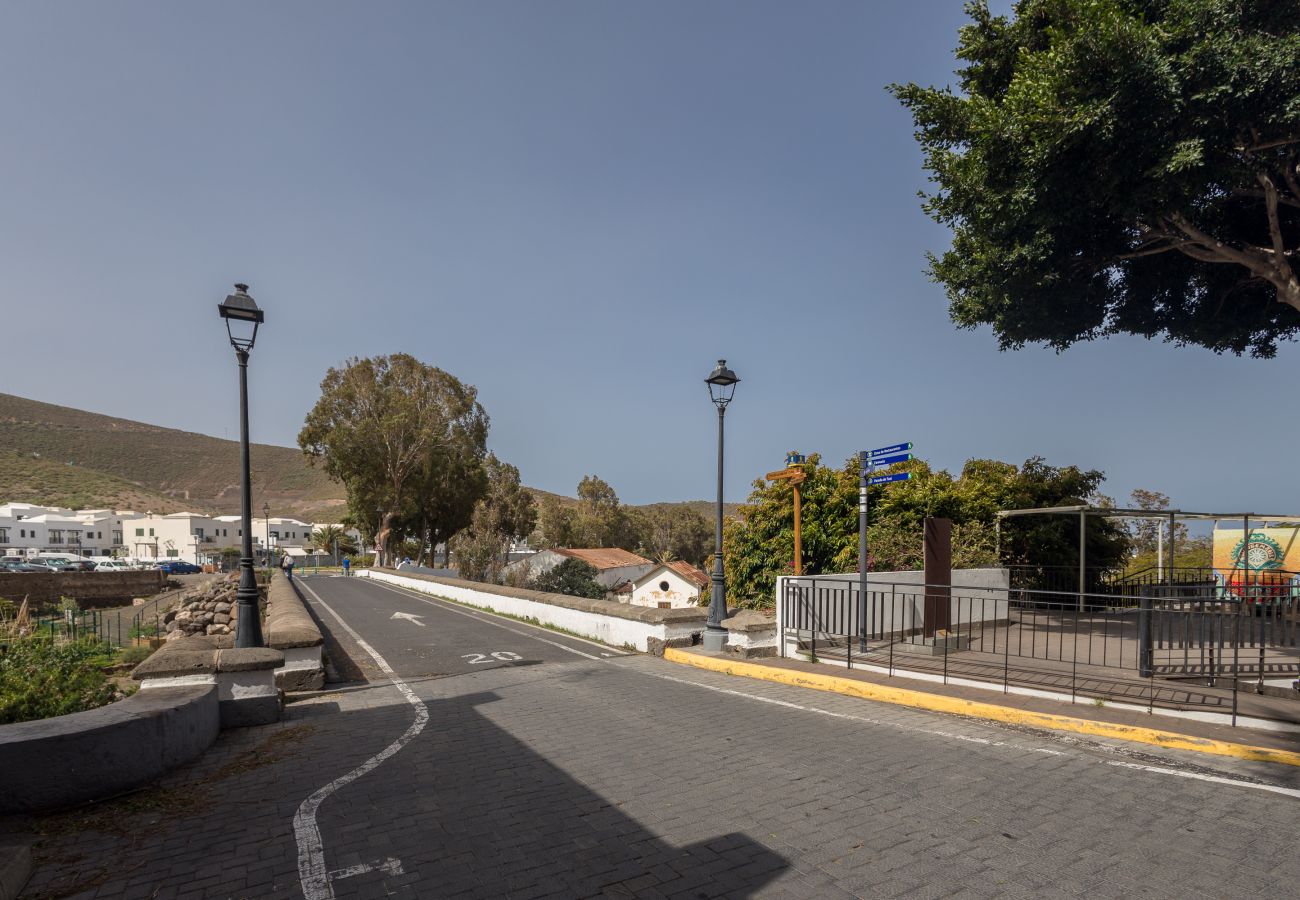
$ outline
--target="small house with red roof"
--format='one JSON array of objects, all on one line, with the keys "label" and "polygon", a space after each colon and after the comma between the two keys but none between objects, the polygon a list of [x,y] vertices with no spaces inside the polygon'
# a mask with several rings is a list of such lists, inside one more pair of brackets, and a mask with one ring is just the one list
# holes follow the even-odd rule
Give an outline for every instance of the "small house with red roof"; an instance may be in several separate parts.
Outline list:
[{"label": "small house with red roof", "polygon": [[710,579],[703,571],[683,561],[676,560],[659,564],[632,581],[630,604],[659,608],[679,608],[696,606],[702,590],[709,585]]}]

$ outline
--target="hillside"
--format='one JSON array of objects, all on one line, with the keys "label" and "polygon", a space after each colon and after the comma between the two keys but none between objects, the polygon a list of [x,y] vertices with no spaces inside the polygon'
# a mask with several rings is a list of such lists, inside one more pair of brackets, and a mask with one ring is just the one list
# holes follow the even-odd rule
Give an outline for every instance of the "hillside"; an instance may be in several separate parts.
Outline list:
[{"label": "hillside", "polygon": [[[237,442],[53,405],[0,393],[0,446],[21,458],[21,466],[12,458],[0,470],[0,498],[39,503],[38,496],[72,496],[94,500],[93,505],[118,506],[115,497],[131,498],[130,509],[145,506],[158,511],[167,506],[221,514],[239,512],[239,448]],[[274,515],[306,515],[338,511],[345,499],[342,487],[330,481],[321,470],[310,467],[299,449],[257,444],[251,446],[254,504],[270,503]]]},{"label": "hillside", "polygon": [[7,500],[59,507],[128,509],[166,514],[181,511],[190,505],[120,478],[79,467],[9,452],[0,452],[0,496]]},{"label": "hillside", "polygon": [[[0,496],[0,500],[85,508],[102,507],[166,513],[185,510],[218,514],[239,513],[239,446],[234,441],[78,410],[0,393]],[[311,467],[299,449],[253,443],[251,450],[255,515],[265,501],[275,515],[330,519],[342,512],[346,496],[342,486],[331,482],[320,469]],[[708,500],[650,504],[638,508],[689,506],[711,520],[714,505]],[[538,502],[550,497],[568,505],[578,500],[529,487]],[[727,515],[733,514],[738,504],[726,504]]]}]

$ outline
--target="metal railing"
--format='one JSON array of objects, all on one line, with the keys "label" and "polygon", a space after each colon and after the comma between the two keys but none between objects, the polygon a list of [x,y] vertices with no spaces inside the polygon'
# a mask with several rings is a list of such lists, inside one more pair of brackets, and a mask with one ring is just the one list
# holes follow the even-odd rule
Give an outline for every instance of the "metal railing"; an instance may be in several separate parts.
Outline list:
[{"label": "metal railing", "polygon": [[863,599],[856,578],[783,578],[778,599],[782,654],[797,651],[813,659],[884,668],[891,674],[902,669],[1001,683],[1049,687],[1079,695],[1143,700],[1149,705],[1165,701],[1186,705],[1225,706],[1228,691],[1235,721],[1240,683],[1262,692],[1265,679],[1300,674],[1300,592],[1294,586],[1271,586],[1267,596],[1240,596],[1214,585],[1191,596],[1185,584],[1152,585],[1139,594],[1088,594],[989,587],[935,586],[871,582]]},{"label": "metal railing", "polygon": [[[93,640],[117,648],[128,646],[135,642],[131,621],[110,611],[90,610],[65,610],[60,613],[31,617],[24,629],[25,636],[49,639],[57,642],[70,641]],[[16,623],[10,621],[5,623],[12,631],[17,629]]]}]

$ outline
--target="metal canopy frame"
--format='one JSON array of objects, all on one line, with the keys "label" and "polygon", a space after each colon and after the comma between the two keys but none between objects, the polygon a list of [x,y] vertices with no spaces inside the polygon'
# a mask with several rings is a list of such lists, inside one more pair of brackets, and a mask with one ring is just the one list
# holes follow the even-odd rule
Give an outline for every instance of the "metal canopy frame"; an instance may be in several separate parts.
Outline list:
[{"label": "metal canopy frame", "polygon": [[1004,518],[1040,515],[1078,515],[1080,523],[1078,597],[1079,609],[1083,608],[1086,585],[1086,520],[1088,516],[1154,519],[1168,522],[1169,551],[1167,571],[1171,584],[1173,579],[1175,548],[1174,542],[1175,526],[1178,520],[1230,520],[1241,519],[1243,524],[1242,565],[1233,567],[1244,569],[1249,583],[1249,567],[1245,560],[1249,539],[1251,521],[1256,520],[1263,528],[1268,523],[1286,522],[1300,524],[1300,515],[1269,515],[1250,512],[1234,513],[1211,513],[1176,510],[1149,510],[1126,508],[1100,507],[1084,504],[1080,505],[997,511],[995,527],[999,555],[1001,544],[1001,523]]}]

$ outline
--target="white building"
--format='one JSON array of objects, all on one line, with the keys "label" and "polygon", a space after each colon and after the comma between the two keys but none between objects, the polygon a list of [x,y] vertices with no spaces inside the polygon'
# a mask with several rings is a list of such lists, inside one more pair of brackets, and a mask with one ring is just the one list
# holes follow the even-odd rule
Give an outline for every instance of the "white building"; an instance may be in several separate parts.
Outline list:
[{"label": "white building", "polygon": [[699,569],[683,561],[675,561],[659,565],[634,580],[629,604],[634,605],[661,608],[679,608],[696,606],[702,589],[709,585],[709,577]]},{"label": "white building", "polygon": [[[242,539],[241,516],[233,515],[211,517],[200,513],[183,512],[164,515],[103,509],[74,511],[70,509],[22,503],[0,503],[0,555],[34,557],[45,552],[74,553],[84,556],[122,556],[144,561],[176,559],[199,563],[227,548],[240,546]],[[311,537],[317,530],[334,523],[309,523],[289,517],[253,518],[252,539],[255,556],[264,553],[267,545],[297,555],[304,555],[311,549],[328,553],[332,548],[314,548]],[[359,543],[360,535],[356,529],[335,525]]]},{"label": "white building", "polygon": [[597,570],[594,581],[612,591],[624,587],[655,566],[653,562],[629,551],[619,548],[556,548],[539,551],[504,567],[507,573],[525,572],[530,579],[534,579],[556,567],[567,559],[579,559]]},{"label": "white building", "polygon": [[110,555],[122,547],[122,520],[133,513],[116,513],[110,510],[74,510],[20,503],[0,504],[0,549],[5,555],[34,556],[47,552],[73,553],[85,556]]}]

